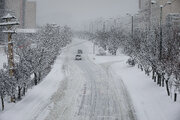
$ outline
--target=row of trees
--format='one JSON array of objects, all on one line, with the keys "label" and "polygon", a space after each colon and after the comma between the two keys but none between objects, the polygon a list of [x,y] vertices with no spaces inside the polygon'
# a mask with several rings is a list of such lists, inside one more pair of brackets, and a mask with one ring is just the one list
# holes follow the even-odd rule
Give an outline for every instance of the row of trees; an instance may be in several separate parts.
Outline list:
[{"label": "row of trees", "polygon": [[2,104],[2,110],[4,110],[4,98],[10,96],[15,103],[15,100],[21,100],[21,98],[26,92],[28,88],[38,84],[46,75],[50,72],[51,68],[55,61],[57,56],[60,54],[62,48],[64,47],[71,42],[72,38],[72,33],[70,28],[66,26],[62,27],[54,25],[48,24],[47,25],[40,28],[39,28],[37,32],[32,34],[18,34],[13,37],[14,44],[15,58],[15,64],[14,77],[9,77],[8,69],[8,65],[4,65],[4,68],[0,70],[0,92]]},{"label": "row of trees", "polygon": [[[175,25],[170,23],[171,24],[164,25],[162,26],[163,30],[163,35],[162,48],[160,48],[160,26],[157,24],[145,29],[142,27],[138,27],[134,28],[133,34],[132,38],[132,33],[127,30],[125,26],[119,26],[119,27],[114,24],[113,23],[109,30],[104,27],[104,28],[100,30],[98,30],[93,33],[89,33],[90,38],[94,38],[96,39],[92,41],[94,41],[101,47],[105,49],[103,50],[108,50],[112,55],[116,55],[116,53],[118,49],[119,48],[123,49],[124,53],[128,55],[139,64],[138,66],[143,70],[144,70],[146,74],[152,73],[152,78],[158,85],[163,87],[166,85],[168,95],[169,95],[173,92],[175,96],[174,100],[176,100],[177,93],[180,91],[180,47],[180,37],[179,35],[180,31],[179,27]],[[162,56],[161,60],[159,57],[160,53],[160,49],[162,52]],[[138,22],[133,26],[137,26]]]}]

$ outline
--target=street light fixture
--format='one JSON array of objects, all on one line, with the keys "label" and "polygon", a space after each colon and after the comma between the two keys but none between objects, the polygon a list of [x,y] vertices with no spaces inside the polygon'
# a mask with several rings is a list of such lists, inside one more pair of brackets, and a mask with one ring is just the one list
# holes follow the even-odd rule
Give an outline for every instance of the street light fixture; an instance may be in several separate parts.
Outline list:
[{"label": "street light fixture", "polygon": [[[132,39],[133,41],[134,35],[134,15],[132,15],[128,13],[125,15],[131,16],[132,25],[131,28]],[[134,14],[137,15],[139,14]]]},{"label": "street light fixture", "polygon": [[[164,5],[162,5],[164,8],[166,5],[171,5],[173,3],[169,0]],[[157,1],[156,0],[151,0],[151,4],[157,4]],[[161,5],[160,6],[161,6]]]},{"label": "street light fixture", "polygon": [[173,3],[171,1],[167,1],[167,4],[170,5]]},{"label": "street light fixture", "polygon": [[[171,1],[167,1],[164,5],[160,5],[160,37],[159,50],[159,60],[163,59],[162,58],[162,16],[163,8],[167,6],[165,5],[170,5],[173,3]],[[151,4],[156,4],[158,3],[154,0],[151,0]]]},{"label": "street light fixture", "polygon": [[13,49],[12,34],[16,33],[14,32],[16,31],[12,30],[12,27],[15,25],[19,25],[19,22],[15,21],[16,19],[16,17],[11,15],[11,14],[8,13],[8,14],[2,17],[1,19],[5,21],[5,22],[0,23],[0,26],[4,26],[7,27],[7,30],[3,31],[3,32],[8,34],[8,60],[9,72],[9,76],[12,77],[14,76],[14,60]]},{"label": "street light fixture", "polygon": [[133,41],[134,36],[133,31],[134,33],[134,16],[128,13],[125,15],[131,16],[131,20],[132,24],[131,29],[132,39]]},{"label": "street light fixture", "polygon": [[151,3],[151,4],[155,4],[158,3],[154,0],[152,0]]}]

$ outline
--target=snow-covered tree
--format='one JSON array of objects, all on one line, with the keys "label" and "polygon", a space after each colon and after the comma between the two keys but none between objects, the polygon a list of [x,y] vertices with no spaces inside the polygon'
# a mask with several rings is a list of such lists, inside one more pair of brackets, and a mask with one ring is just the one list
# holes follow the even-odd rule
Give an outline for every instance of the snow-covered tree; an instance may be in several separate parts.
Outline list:
[{"label": "snow-covered tree", "polygon": [[13,37],[15,55],[14,53],[15,59],[15,64],[14,75],[13,77],[9,77],[8,70],[9,72],[7,65],[4,70],[0,70],[0,92],[2,104],[2,108],[4,109],[4,97],[6,96],[10,96],[12,97],[14,101],[16,97],[20,100],[22,95],[24,95],[27,90],[28,86],[31,86],[36,85],[51,71],[51,67],[59,54],[60,54],[61,49],[71,42],[72,38],[72,33],[70,28],[66,26],[62,27],[55,25],[48,24],[38,29],[37,33],[33,33],[27,34],[23,33],[19,33],[14,36]]}]

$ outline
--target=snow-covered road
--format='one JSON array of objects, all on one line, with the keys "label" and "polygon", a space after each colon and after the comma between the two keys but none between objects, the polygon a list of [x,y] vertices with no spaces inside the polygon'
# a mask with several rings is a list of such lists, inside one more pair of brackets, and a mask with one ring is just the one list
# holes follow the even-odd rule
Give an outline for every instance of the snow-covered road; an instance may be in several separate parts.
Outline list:
[{"label": "snow-covered road", "polygon": [[[88,58],[88,54],[90,54],[90,50],[88,49],[87,42],[79,39],[75,39],[71,46],[67,47],[64,51],[65,56],[64,57],[65,60],[64,67],[66,75],[66,79],[63,80],[61,86],[55,94],[53,95],[52,100],[54,103],[48,114],[45,118],[45,120],[103,120],[136,120],[136,116],[129,96],[125,86],[121,80],[117,83],[115,79],[112,78],[112,73],[108,72],[108,68],[109,64],[105,64],[101,65],[96,64]],[[76,54],[78,49],[83,49],[83,61],[75,61],[74,58]]]},{"label": "snow-covered road", "polygon": [[[6,103],[5,111],[0,112],[0,120],[71,120],[140,120],[180,120],[179,112],[180,110],[180,96],[177,102],[173,102],[172,97],[171,98],[166,95],[165,89],[158,86],[151,80],[151,76],[146,76],[142,71],[135,67],[131,67],[125,63],[129,57],[119,52],[118,56],[113,56],[109,55],[105,56],[96,56],[92,55],[93,47],[92,43],[85,40],[78,39],[74,39],[72,43],[62,50],[62,54],[58,56],[56,61],[52,68],[53,68],[46,78],[38,85],[29,90],[22,100],[17,102],[16,104],[12,103]],[[76,54],[78,49],[83,49],[83,60],[78,61],[74,60]]]}]

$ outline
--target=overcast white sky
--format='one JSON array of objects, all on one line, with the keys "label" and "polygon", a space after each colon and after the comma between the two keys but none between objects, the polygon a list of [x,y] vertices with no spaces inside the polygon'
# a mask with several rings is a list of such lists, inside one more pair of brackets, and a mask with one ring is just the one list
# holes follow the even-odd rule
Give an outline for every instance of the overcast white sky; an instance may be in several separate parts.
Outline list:
[{"label": "overcast white sky", "polygon": [[138,9],[138,0],[36,0],[37,2],[37,23],[38,25],[42,25],[48,23],[55,23],[63,25],[67,24],[73,27],[77,27],[82,23],[85,21],[90,20],[96,19],[101,17],[106,18],[112,17],[115,16],[123,16],[127,13],[137,13]]}]

